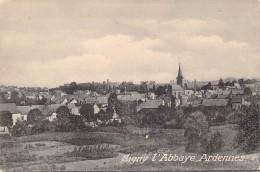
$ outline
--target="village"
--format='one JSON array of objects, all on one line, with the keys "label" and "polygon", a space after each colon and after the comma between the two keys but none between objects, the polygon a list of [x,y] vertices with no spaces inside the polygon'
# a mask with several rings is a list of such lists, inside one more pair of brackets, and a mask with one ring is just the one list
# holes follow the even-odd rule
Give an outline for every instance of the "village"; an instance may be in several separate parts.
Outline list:
[{"label": "village", "polygon": [[[236,80],[225,82],[221,79],[219,81],[207,82],[187,82],[184,78],[181,67],[179,65],[178,75],[176,79],[177,82],[171,81],[171,83],[161,84],[157,84],[153,81],[140,82],[141,92],[129,90],[126,86],[122,85],[120,90],[120,83],[107,82],[100,83],[103,87],[106,94],[102,94],[102,91],[97,92],[92,90],[75,90],[71,95],[59,89],[50,90],[46,88],[42,89],[39,91],[28,91],[28,90],[12,86],[11,87],[1,86],[1,98],[0,111],[8,111],[12,114],[13,126],[16,124],[17,120],[25,121],[27,120],[27,116],[32,109],[39,109],[51,123],[56,117],[56,110],[62,106],[66,106],[72,115],[80,115],[80,108],[85,104],[91,104],[95,116],[101,111],[105,113],[109,103],[108,100],[111,93],[116,93],[116,99],[138,114],[143,111],[151,110],[156,111],[161,105],[171,107],[173,104],[176,108],[189,107],[197,107],[201,106],[208,107],[229,107],[235,110],[239,110],[244,106],[249,106],[253,98],[256,98],[260,96],[260,81],[252,80],[245,81],[241,78],[240,83]],[[122,122],[116,111],[114,110],[113,115],[110,121],[116,120]],[[92,121],[91,125],[95,126],[99,123],[103,123],[98,118],[97,121]]]},{"label": "village", "polygon": [[[225,163],[224,169],[253,169],[257,168],[259,146],[257,141],[258,135],[254,133],[258,131],[258,121],[254,115],[259,115],[260,89],[260,81],[253,79],[222,79],[204,82],[196,81],[190,82],[184,79],[180,63],[176,80],[168,83],[158,84],[154,81],[142,81],[139,85],[131,82],[112,82],[108,81],[99,83],[80,83],[72,82],[56,88],[21,87],[11,86],[0,86],[1,93],[0,120],[1,154],[2,161],[0,165],[1,169],[26,171],[35,170],[83,170],[97,170],[116,169],[121,170],[127,167],[136,170],[143,168],[157,169],[166,162],[147,159],[133,163],[124,158],[130,155],[136,157],[152,157],[152,155],[165,156],[176,151],[175,156],[186,157],[200,157],[202,152],[217,157],[220,152],[222,157],[241,157],[243,162]],[[175,161],[162,168],[168,170],[173,168],[177,170],[188,169],[206,169],[204,166],[187,159],[184,163]],[[220,169],[218,163],[208,161],[208,168]],[[251,136],[237,134],[244,131],[243,128],[253,133]],[[248,138],[252,142],[247,142]]]}]

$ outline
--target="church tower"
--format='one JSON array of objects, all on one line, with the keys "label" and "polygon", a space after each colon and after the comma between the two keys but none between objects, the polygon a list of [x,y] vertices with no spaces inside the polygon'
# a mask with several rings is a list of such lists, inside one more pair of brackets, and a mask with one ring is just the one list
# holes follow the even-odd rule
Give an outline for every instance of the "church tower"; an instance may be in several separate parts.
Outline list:
[{"label": "church tower", "polygon": [[177,81],[177,85],[181,85],[179,86],[183,87],[183,79],[184,79],[183,75],[180,64],[179,62],[179,68],[178,75],[176,79]]}]

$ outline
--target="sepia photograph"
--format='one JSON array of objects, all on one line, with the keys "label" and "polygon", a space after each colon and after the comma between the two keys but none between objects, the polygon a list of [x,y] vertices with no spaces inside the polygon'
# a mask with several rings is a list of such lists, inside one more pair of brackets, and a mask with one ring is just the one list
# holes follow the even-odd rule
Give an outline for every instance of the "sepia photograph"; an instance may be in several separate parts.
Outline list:
[{"label": "sepia photograph", "polygon": [[260,171],[260,0],[79,0],[0,0],[0,172],[61,171],[226,171]]}]

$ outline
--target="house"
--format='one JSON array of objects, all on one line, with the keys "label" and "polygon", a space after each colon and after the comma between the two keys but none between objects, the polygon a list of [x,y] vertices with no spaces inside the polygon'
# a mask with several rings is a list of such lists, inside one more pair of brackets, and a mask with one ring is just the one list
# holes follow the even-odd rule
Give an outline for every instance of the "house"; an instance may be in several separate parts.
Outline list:
[{"label": "house", "polygon": [[181,106],[186,106],[187,104],[187,102],[189,98],[189,96],[185,95],[180,96],[181,100],[180,98],[181,101],[180,104],[181,102]]},{"label": "house", "polygon": [[255,88],[257,86],[254,84],[244,84],[244,87],[247,88]]},{"label": "house", "polygon": [[38,97],[40,100],[44,98],[46,98],[50,95],[49,94],[48,92],[39,92]]},{"label": "house", "polygon": [[189,96],[189,97],[193,95],[194,95],[194,91],[192,90],[185,90],[185,95]]},{"label": "house", "polygon": [[204,91],[196,91],[194,94],[194,96],[198,98],[202,98],[204,93],[202,92]]},{"label": "house", "polygon": [[5,92],[5,98],[6,100],[11,99],[11,92],[9,90],[6,94]]},{"label": "house", "polygon": [[118,114],[116,112],[114,106],[113,108],[113,114],[112,118],[108,121],[111,123],[116,122],[121,123],[121,119],[120,119]]},{"label": "house", "polygon": [[229,100],[230,99],[203,99],[202,104],[202,106],[218,106],[223,107],[228,106]]},{"label": "house", "polygon": [[241,89],[241,87],[239,83],[234,83],[234,87],[237,89]]},{"label": "house", "polygon": [[167,95],[163,94],[159,97],[158,96],[158,100],[163,100],[163,105],[170,107],[171,107],[171,103],[172,105],[171,101],[171,97]]},{"label": "house", "polygon": [[179,85],[173,84],[172,84],[172,95],[176,97],[177,99],[180,95],[184,95],[185,93],[184,89]]},{"label": "house", "polygon": [[215,94],[218,95],[229,95],[232,93],[230,92],[232,91],[228,90],[217,89],[216,91],[215,89]]},{"label": "house", "polygon": [[256,95],[260,96],[260,83],[259,80],[256,84]]},{"label": "house", "polygon": [[67,101],[66,97],[62,96],[64,97],[54,97],[52,100],[53,103],[58,104],[65,104],[68,100]]},{"label": "house", "polygon": [[81,90],[77,90],[77,91],[72,94],[74,95],[78,95],[83,94],[83,91]]},{"label": "house", "polygon": [[144,111],[150,111],[148,110],[157,111],[159,107],[159,106],[163,104],[164,102],[163,100],[157,99],[155,100],[147,100],[138,106],[136,108],[137,112]]},{"label": "house", "polygon": [[[101,109],[99,107],[96,103],[87,103],[92,105],[94,110],[94,114],[95,114],[99,113]],[[80,107],[76,107],[79,109],[81,109],[82,106],[78,106]]]},{"label": "house", "polygon": [[148,92],[147,97],[151,99],[156,99],[156,95],[153,93],[149,93]]},{"label": "house", "polygon": [[245,101],[243,97],[241,96],[234,96],[234,98],[233,96],[231,100],[232,108],[237,110],[242,108],[243,105],[245,105]]},{"label": "house", "polygon": [[215,94],[213,95],[208,99],[229,99],[230,97],[230,95],[226,95],[218,94],[219,95]]},{"label": "house", "polygon": [[125,102],[131,102],[141,100],[145,100],[145,96],[144,94],[140,94],[136,92],[128,92],[126,93],[117,95],[117,100],[119,100],[119,101],[124,103]]},{"label": "house", "polygon": [[19,110],[18,110],[16,105],[14,104],[16,103],[7,103],[3,104],[0,104],[0,111],[8,111],[12,114],[13,124],[14,125],[15,125],[18,119],[22,120],[22,116]]},{"label": "house", "polygon": [[27,120],[27,115],[29,114],[30,110],[35,109],[39,109],[42,113],[42,114],[46,116],[46,117],[49,121],[53,121],[56,117],[57,113],[56,115],[56,111],[60,106],[64,106],[61,104],[53,104],[49,105],[40,105],[24,106],[17,106],[17,108],[24,117],[24,120]]},{"label": "house", "polygon": [[50,121],[54,121],[52,120],[56,119],[56,114],[57,116],[56,112],[59,107],[64,106],[61,104],[53,104],[49,105],[42,107],[46,109],[45,111],[46,112],[42,114],[47,115],[47,119]]},{"label": "house", "polygon": [[70,113],[76,115],[80,115],[78,107],[73,103],[69,103],[67,106],[70,111]]},{"label": "house", "polygon": [[31,99],[35,99],[36,97],[36,95],[35,94],[30,92],[26,92],[24,95],[26,98]]},{"label": "house", "polygon": [[108,106],[108,97],[106,96],[99,96],[97,97],[88,97],[84,99],[84,103],[88,104],[89,103],[93,103],[98,105],[102,107],[104,107]]},{"label": "house", "polygon": [[194,97],[189,97],[186,102],[186,105],[181,105],[184,106],[191,106],[196,107],[202,104],[202,100],[204,99],[196,97],[192,96]]},{"label": "house", "polygon": [[233,89],[235,90],[231,90],[231,94],[234,95],[243,95],[244,93],[245,92],[241,89]]},{"label": "house", "polygon": [[214,95],[215,91],[213,90],[206,90],[203,95],[204,98],[209,98]]}]

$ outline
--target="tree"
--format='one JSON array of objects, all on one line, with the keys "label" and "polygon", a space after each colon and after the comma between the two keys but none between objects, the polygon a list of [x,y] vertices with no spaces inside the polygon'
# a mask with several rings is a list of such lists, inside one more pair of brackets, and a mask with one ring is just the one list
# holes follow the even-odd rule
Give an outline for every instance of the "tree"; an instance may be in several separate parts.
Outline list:
[{"label": "tree", "polygon": [[165,88],[163,86],[159,86],[156,90],[156,95],[157,93],[158,97],[162,95],[162,94],[166,94]]},{"label": "tree", "polygon": [[114,111],[115,111],[113,106],[108,106],[106,110],[106,112],[109,118],[113,118],[112,117],[114,113]]},{"label": "tree", "polygon": [[5,96],[3,92],[0,92],[0,103],[5,103]]},{"label": "tree", "polygon": [[72,94],[77,91],[78,87],[76,82],[71,82],[67,90],[67,93]]},{"label": "tree", "polygon": [[20,103],[20,99],[18,95],[18,92],[17,91],[13,91],[11,94],[10,102],[15,103],[17,105],[21,104]]},{"label": "tree", "polygon": [[140,87],[141,87],[142,94],[143,93],[148,93],[149,91],[148,86],[146,82],[142,82]]},{"label": "tree", "polygon": [[247,95],[251,95],[252,93],[251,89],[247,87],[245,87],[244,90],[244,94]]},{"label": "tree", "polygon": [[171,105],[171,109],[174,110],[175,110],[176,106],[176,101],[175,103],[176,99],[173,95],[170,95]]},{"label": "tree", "polygon": [[112,92],[112,94],[111,92],[108,98],[108,105],[115,105],[117,101],[117,96],[116,92]]},{"label": "tree", "polygon": [[202,143],[204,144],[200,145],[203,147],[201,147],[201,151],[202,153],[206,153],[211,154],[216,152],[221,151],[221,150],[224,146],[224,143],[222,134],[218,131],[213,131],[209,132],[206,136],[202,138]]},{"label": "tree", "polygon": [[184,134],[187,139],[188,139],[188,143],[186,147],[186,151],[192,152],[196,151],[200,152],[201,150],[203,137],[208,133],[209,126],[205,116],[202,112],[198,111],[197,112],[191,113],[187,119],[185,125],[184,124],[185,132]]},{"label": "tree", "polygon": [[102,108],[99,113],[97,115],[99,120],[104,121],[106,121],[110,119],[110,117]]},{"label": "tree", "polygon": [[206,91],[207,90],[211,89],[212,85],[211,86],[211,82],[208,82],[208,84],[203,86],[202,89]]},{"label": "tree", "polygon": [[71,126],[72,124],[73,129],[80,129],[81,130],[85,128],[84,121],[83,121],[81,116],[71,114],[69,118],[70,122]]},{"label": "tree", "polygon": [[225,84],[222,78],[221,77],[218,84],[219,88],[224,88]]},{"label": "tree", "polygon": [[47,97],[46,99],[43,95],[42,99],[41,99],[37,102],[39,102],[39,105],[45,105],[47,102]]},{"label": "tree", "polygon": [[31,128],[28,127],[28,125],[27,121],[22,121],[18,119],[16,123],[13,127],[12,131],[12,135],[15,136],[30,135],[31,133]]},{"label": "tree", "polygon": [[60,106],[56,111],[57,116],[56,116],[58,120],[64,118],[69,118],[70,114],[70,112],[68,108],[69,107],[64,106]]},{"label": "tree", "polygon": [[244,114],[241,120],[239,121],[237,129],[237,134],[235,138],[235,147],[238,148],[239,148],[247,153],[256,150],[260,147],[260,110],[259,105],[254,104],[252,105],[244,108],[243,111]]},{"label": "tree", "polygon": [[212,85],[210,81],[207,85],[207,89],[211,89]]},{"label": "tree", "polygon": [[29,111],[27,118],[28,124],[35,124],[41,122],[45,119],[43,114],[42,113],[39,109],[33,109]]},{"label": "tree", "polygon": [[94,113],[94,109],[92,104],[86,104],[82,105],[82,106],[79,111],[81,116],[86,119],[90,122],[90,121],[94,121],[95,119]]},{"label": "tree", "polygon": [[239,79],[238,82],[241,87],[245,87],[244,86],[245,82],[244,84],[244,79]]},{"label": "tree", "polygon": [[6,127],[12,126],[13,122],[12,115],[9,111],[0,111],[0,126],[4,126],[4,131],[6,126],[8,126]]},{"label": "tree", "polygon": [[232,85],[233,87],[236,82],[237,84],[237,80],[233,80],[232,83]]}]

